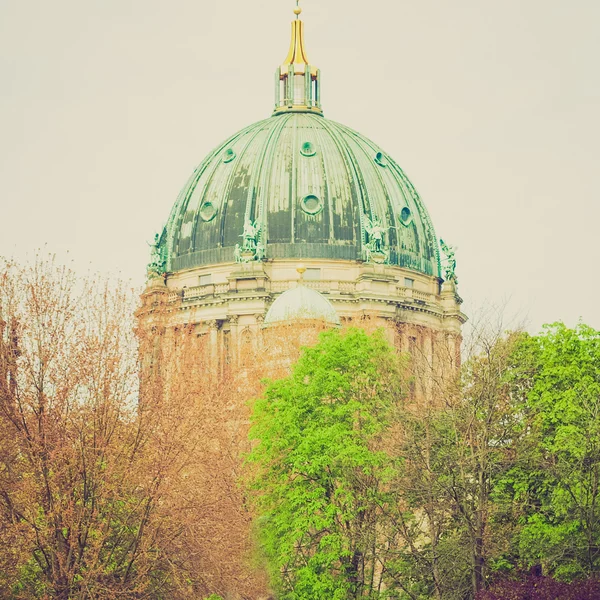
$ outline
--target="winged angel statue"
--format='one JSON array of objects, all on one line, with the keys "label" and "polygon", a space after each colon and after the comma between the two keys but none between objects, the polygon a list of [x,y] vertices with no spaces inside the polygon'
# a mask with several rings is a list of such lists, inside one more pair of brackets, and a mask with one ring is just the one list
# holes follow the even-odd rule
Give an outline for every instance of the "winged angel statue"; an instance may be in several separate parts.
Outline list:
[{"label": "winged angel statue", "polygon": [[385,243],[384,236],[385,228],[377,216],[370,218],[365,215],[365,230],[367,234],[367,242],[364,248],[367,262],[370,262],[372,258],[378,257],[380,258],[374,262],[382,262],[387,260],[387,252],[385,249]]},{"label": "winged angel statue", "polygon": [[262,228],[258,219],[253,222],[247,217],[244,224],[243,232],[240,236],[242,239],[242,245],[236,244],[234,251],[234,257],[236,262],[249,262],[253,260],[262,260],[265,255],[265,250],[264,245],[261,239]]}]

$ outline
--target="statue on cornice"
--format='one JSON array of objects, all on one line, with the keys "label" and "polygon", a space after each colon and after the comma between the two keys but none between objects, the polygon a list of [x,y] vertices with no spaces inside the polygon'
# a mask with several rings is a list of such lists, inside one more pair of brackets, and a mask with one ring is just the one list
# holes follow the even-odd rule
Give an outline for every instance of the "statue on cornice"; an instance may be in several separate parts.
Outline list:
[{"label": "statue on cornice", "polygon": [[153,243],[149,244],[151,253],[151,259],[147,269],[147,273],[148,279],[158,276],[163,276],[166,270],[166,264],[160,244],[160,235],[156,232]]},{"label": "statue on cornice", "polygon": [[241,247],[239,243],[238,242],[235,246],[234,251],[234,262],[239,263],[243,262],[242,257],[242,251]]},{"label": "statue on cornice", "polygon": [[445,256],[445,277],[447,281],[451,281],[457,284],[458,280],[455,272],[456,266],[455,251],[458,249],[445,243],[443,239],[440,239],[440,243],[442,251]]},{"label": "statue on cornice", "polygon": [[368,242],[371,252],[382,252],[384,244],[384,232],[385,230],[377,216],[371,217],[373,218],[365,217],[365,229],[368,235]]}]

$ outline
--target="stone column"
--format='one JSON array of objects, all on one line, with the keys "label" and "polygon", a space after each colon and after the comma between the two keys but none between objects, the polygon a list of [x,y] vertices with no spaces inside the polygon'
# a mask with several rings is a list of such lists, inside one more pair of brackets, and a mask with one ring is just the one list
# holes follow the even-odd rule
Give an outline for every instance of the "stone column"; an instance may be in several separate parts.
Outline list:
[{"label": "stone column", "polygon": [[212,365],[214,374],[218,372],[220,360],[220,350],[218,342],[218,326],[219,324],[217,320],[211,320],[207,322],[209,330],[210,350],[213,359],[213,363]]},{"label": "stone column", "polygon": [[255,346],[258,351],[261,351],[263,347],[263,335],[262,335],[264,320],[264,316],[263,312],[255,315],[256,325],[255,324],[256,330],[254,340]]},{"label": "stone column", "polygon": [[230,327],[231,348],[232,356],[232,361],[237,364],[239,357],[239,315],[229,315],[228,320]]},{"label": "stone column", "polygon": [[434,379],[435,375],[434,369],[433,346],[433,332],[429,329],[425,329],[423,332],[423,360],[425,367],[424,378],[425,376],[425,394],[428,402],[432,402],[432,396],[435,391]]}]

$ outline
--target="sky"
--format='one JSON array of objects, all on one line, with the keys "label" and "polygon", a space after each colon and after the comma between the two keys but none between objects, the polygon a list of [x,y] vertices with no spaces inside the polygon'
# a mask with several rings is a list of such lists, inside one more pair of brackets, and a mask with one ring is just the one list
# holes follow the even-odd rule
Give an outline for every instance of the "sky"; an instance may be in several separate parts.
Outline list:
[{"label": "sky", "polygon": [[[302,0],[308,56],[322,71],[322,101],[326,117],[349,126],[373,140],[398,162],[419,192],[430,213],[438,235],[457,248],[457,276],[466,314],[475,314],[490,304],[506,306],[508,319],[525,320],[533,333],[545,323],[561,320],[572,326],[581,320],[600,330],[599,292],[600,154],[600,1],[596,0],[378,0]],[[84,273],[116,274],[142,286],[153,233],[161,230],[180,189],[206,154],[236,131],[271,114],[273,103],[273,73],[287,55],[293,0],[169,0],[0,0],[0,255],[27,261],[39,247]]]}]

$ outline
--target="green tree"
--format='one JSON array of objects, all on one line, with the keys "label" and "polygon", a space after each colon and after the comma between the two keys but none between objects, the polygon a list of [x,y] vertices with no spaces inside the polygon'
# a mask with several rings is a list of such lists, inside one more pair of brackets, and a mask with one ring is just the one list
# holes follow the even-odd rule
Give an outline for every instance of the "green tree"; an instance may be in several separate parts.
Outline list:
[{"label": "green tree", "polygon": [[264,396],[255,402],[250,436],[256,443],[249,456],[259,539],[269,564],[274,587],[283,599],[334,599],[400,597],[386,595],[386,566],[396,556],[402,541],[395,535],[388,515],[397,513],[398,499],[391,484],[398,474],[402,461],[390,452],[398,408],[401,402],[402,361],[380,331],[370,335],[358,329],[324,331],[317,346],[306,349],[289,377],[269,383]]},{"label": "green tree", "polygon": [[370,337],[362,332],[327,332],[317,347],[306,351],[288,379],[270,384],[264,397],[256,402],[252,435],[258,442],[252,453],[260,538],[282,599],[379,597],[452,600],[474,597],[498,578],[532,568],[561,580],[596,577],[600,564],[600,333],[582,324],[573,330],[555,323],[538,336],[504,332],[496,326],[479,330],[475,347],[456,380],[440,394],[413,401],[402,401],[399,391],[399,362],[380,337]]},{"label": "green tree", "polygon": [[571,330],[561,323],[546,326],[542,335],[524,338],[515,352],[511,374],[514,395],[521,412],[521,429],[515,437],[516,464],[504,482],[505,500],[513,504],[513,519],[521,522],[515,542],[515,555],[529,567],[539,565],[544,573],[566,580],[588,577],[597,574],[600,568],[600,332],[582,324]]},{"label": "green tree", "polygon": [[455,380],[443,388],[441,398],[428,398],[413,410],[407,410],[402,419],[403,435],[398,453],[406,458],[406,466],[399,484],[401,497],[405,499],[410,514],[414,515],[412,527],[402,527],[406,542],[405,561],[417,579],[424,583],[431,597],[448,600],[472,597],[485,587],[488,576],[505,549],[506,539],[512,536],[504,520],[499,518],[493,496],[495,485],[511,465],[514,423],[519,420],[519,414],[512,402],[507,374],[515,345],[521,337],[518,333],[505,333],[498,327],[486,326],[477,331],[477,339],[472,351]]}]

